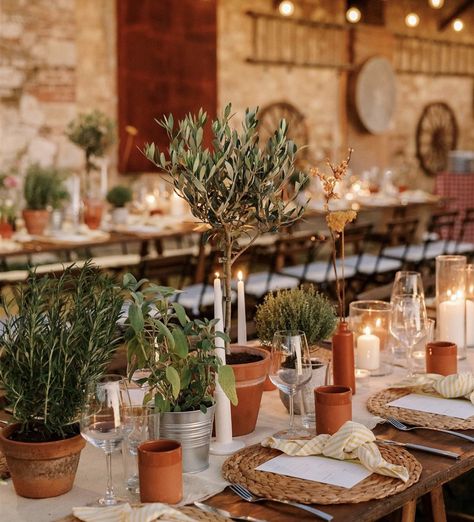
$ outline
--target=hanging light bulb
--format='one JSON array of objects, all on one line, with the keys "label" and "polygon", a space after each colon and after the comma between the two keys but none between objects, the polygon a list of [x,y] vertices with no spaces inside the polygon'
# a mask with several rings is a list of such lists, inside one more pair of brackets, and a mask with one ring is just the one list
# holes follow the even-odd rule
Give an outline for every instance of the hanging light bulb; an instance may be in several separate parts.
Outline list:
[{"label": "hanging light bulb", "polygon": [[460,19],[455,19],[453,22],[452,26],[454,30],[454,31],[459,32],[463,30],[464,26],[464,24],[462,20]]},{"label": "hanging light bulb", "polygon": [[358,8],[353,6],[349,8],[346,12],[346,20],[350,23],[357,23],[360,21],[361,17],[361,12]]},{"label": "hanging light bulb", "polygon": [[429,6],[435,9],[440,9],[444,6],[445,0],[429,0]]},{"label": "hanging light bulb", "polygon": [[405,18],[405,22],[407,26],[413,28],[418,26],[420,21],[419,15],[413,12],[408,14],[407,14]]},{"label": "hanging light bulb", "polygon": [[295,8],[294,3],[290,0],[284,0],[279,3],[278,8],[280,14],[287,17],[293,15]]}]

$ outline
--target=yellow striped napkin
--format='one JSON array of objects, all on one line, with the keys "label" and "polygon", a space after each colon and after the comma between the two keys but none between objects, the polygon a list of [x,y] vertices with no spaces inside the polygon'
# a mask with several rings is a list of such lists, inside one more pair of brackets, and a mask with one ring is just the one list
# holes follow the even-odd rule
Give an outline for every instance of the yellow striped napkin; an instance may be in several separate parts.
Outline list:
[{"label": "yellow striped napkin", "polygon": [[151,522],[157,520],[162,522],[171,521],[193,522],[193,519],[173,508],[165,504],[157,503],[148,504],[141,507],[132,507],[127,503],[116,506],[106,507],[77,507],[73,508],[73,513],[75,517],[85,522]]},{"label": "yellow striped napkin", "polygon": [[282,440],[271,437],[262,442],[262,446],[277,449],[291,456],[300,456],[321,455],[340,460],[357,460],[370,471],[379,474],[400,479],[406,483],[409,478],[409,473],[405,467],[389,463],[382,457],[378,448],[375,443],[376,439],[372,431],[361,424],[348,420],[334,435],[321,434],[310,440]]},{"label": "yellow striped napkin", "polygon": [[471,373],[461,373],[447,376],[432,374],[417,375],[406,379],[389,387],[394,388],[413,388],[426,393],[434,391],[445,398],[465,398],[469,400],[474,404],[474,375]]}]

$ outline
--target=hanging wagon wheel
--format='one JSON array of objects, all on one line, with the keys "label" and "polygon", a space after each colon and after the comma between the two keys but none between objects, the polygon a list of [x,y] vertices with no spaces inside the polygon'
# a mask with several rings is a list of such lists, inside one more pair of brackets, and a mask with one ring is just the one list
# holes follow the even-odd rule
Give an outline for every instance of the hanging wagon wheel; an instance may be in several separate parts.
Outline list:
[{"label": "hanging wagon wheel", "polygon": [[458,135],[458,128],[455,116],[453,110],[445,103],[441,102],[437,102],[427,105],[424,109],[418,123],[416,136],[417,156],[424,171],[430,175],[434,175],[446,169],[448,164],[448,155],[451,150],[455,149]]},{"label": "hanging wagon wheel", "polygon": [[[295,107],[289,103],[285,102],[277,102],[269,105],[260,110],[258,115],[259,121],[258,132],[261,144],[265,144],[278,128],[281,119],[285,119],[288,124],[288,137],[295,142],[298,147],[302,147],[308,144],[309,140],[308,131],[306,124],[304,115]],[[307,159],[308,153],[308,148],[304,147],[298,154],[300,159]]]}]

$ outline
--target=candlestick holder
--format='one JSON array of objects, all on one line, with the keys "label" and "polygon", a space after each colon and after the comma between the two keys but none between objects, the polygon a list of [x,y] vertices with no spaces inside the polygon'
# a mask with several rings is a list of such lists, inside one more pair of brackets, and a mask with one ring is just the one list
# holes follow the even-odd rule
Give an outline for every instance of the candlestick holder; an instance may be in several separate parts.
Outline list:
[{"label": "candlestick holder", "polygon": [[356,301],[350,304],[349,319],[349,327],[352,331],[354,335],[354,345],[356,360],[356,369],[369,371],[371,376],[381,376],[388,375],[393,372],[391,364],[392,354],[390,347],[390,332],[391,304],[387,302],[371,300],[364,301]]},{"label": "candlestick holder", "polygon": [[[467,257],[458,255],[442,255],[436,257],[436,295],[437,317],[437,338],[439,341],[454,342],[457,346],[458,359],[466,359],[466,274]],[[469,306],[470,310],[474,310],[474,300]]]}]

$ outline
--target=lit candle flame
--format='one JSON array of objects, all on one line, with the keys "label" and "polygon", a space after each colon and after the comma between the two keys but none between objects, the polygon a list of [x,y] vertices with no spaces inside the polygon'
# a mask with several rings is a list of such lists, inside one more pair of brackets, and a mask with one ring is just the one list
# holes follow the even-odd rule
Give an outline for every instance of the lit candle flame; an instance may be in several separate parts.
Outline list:
[{"label": "lit candle flame", "polygon": [[220,276],[219,272],[215,272],[215,277],[217,278],[221,277]]},{"label": "lit candle flame", "polygon": [[368,326],[364,328],[364,334],[367,335],[371,335],[371,330],[369,326]]},{"label": "lit candle flame", "polygon": [[381,327],[381,318],[377,318],[375,324],[376,327],[379,328]]},{"label": "lit candle flame", "polygon": [[239,281],[242,281],[243,279],[243,275],[242,271],[238,271],[238,272],[237,276]]}]

